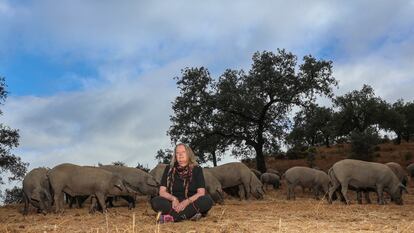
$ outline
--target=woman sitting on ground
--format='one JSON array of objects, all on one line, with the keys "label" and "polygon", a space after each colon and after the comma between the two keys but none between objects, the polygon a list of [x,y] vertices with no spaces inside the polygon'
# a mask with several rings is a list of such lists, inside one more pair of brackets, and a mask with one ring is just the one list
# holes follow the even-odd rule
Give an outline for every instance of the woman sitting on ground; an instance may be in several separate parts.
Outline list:
[{"label": "woman sitting on ground", "polygon": [[157,219],[158,223],[173,222],[178,222],[186,219],[197,220],[206,215],[213,205],[212,199],[205,192],[205,182],[202,169],[197,163],[195,156],[190,147],[185,144],[181,143],[176,145],[170,165],[165,168],[161,181],[161,184],[158,197],[151,198],[151,205],[154,211],[158,212]]}]

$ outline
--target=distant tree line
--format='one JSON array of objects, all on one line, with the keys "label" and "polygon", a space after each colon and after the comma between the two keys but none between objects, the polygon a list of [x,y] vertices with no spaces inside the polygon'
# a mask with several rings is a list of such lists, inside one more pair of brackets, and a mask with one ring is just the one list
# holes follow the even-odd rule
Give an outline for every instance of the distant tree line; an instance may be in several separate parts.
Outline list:
[{"label": "distant tree line", "polygon": [[[337,85],[337,81],[332,75],[332,61],[320,60],[310,55],[304,56],[300,65],[297,61],[297,56],[285,50],[278,49],[276,53],[266,51],[253,53],[252,64],[248,71],[227,69],[218,78],[213,78],[206,67],[183,68],[180,76],[175,78],[180,94],[172,103],[173,115],[170,116],[171,125],[166,134],[170,136],[172,144],[183,142],[191,145],[201,164],[210,160],[215,167],[226,151],[238,158],[245,158],[253,154],[259,171],[266,171],[265,155],[281,154],[281,145],[287,145],[290,151],[305,151],[312,147],[323,145],[327,147],[336,142],[352,142],[353,156],[360,157],[372,150],[372,145],[377,144],[378,130],[392,131],[397,135],[396,143],[409,140],[414,131],[414,103],[400,100],[394,103],[388,103],[376,95],[372,87],[364,85],[361,90],[354,90],[342,96],[334,96],[333,90]],[[159,162],[168,163],[173,151],[166,149],[160,149],[156,156]],[[333,102],[331,107],[318,106],[316,99],[320,97],[325,97]],[[356,143],[366,140],[367,145]]]},{"label": "distant tree line", "polygon": [[343,142],[351,143],[352,153],[349,157],[367,160],[372,160],[373,146],[379,143],[380,139],[379,135],[379,131],[394,132],[396,136],[395,143],[400,144],[403,139],[408,142],[410,138],[414,133],[414,102],[405,102],[401,99],[393,103],[389,103],[375,95],[373,88],[365,84],[361,90],[354,90],[344,95],[333,98],[333,107],[323,107],[313,104],[306,108],[304,108],[295,115],[292,129],[286,139],[287,144],[292,148],[289,149],[298,151],[298,148],[304,148],[324,145],[328,148],[332,143]]}]

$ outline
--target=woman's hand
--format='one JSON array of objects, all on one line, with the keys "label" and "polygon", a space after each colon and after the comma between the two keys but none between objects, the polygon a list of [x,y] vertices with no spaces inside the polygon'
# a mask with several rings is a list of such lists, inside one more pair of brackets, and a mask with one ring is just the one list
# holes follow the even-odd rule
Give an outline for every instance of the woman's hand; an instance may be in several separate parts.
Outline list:
[{"label": "woman's hand", "polygon": [[198,188],[197,191],[197,193],[190,198],[188,198],[182,201],[177,207],[178,208],[174,208],[174,205],[173,208],[177,213],[182,211],[183,210],[190,204],[200,197],[201,196],[205,195],[205,188]]},{"label": "woman's hand", "polygon": [[176,212],[180,212],[178,211],[177,210],[177,209],[180,203],[178,199],[179,198],[173,197],[172,203],[172,207]]},{"label": "woman's hand", "polygon": [[179,204],[177,207],[178,208],[174,210],[178,213],[184,210],[190,203],[191,202],[187,199],[184,200],[180,203]]},{"label": "woman's hand", "polygon": [[167,200],[171,200],[172,204],[172,208],[175,210],[176,210],[180,202],[179,202],[178,198],[167,192],[167,188],[164,186],[160,186],[160,190],[159,192],[160,196],[166,198]]}]

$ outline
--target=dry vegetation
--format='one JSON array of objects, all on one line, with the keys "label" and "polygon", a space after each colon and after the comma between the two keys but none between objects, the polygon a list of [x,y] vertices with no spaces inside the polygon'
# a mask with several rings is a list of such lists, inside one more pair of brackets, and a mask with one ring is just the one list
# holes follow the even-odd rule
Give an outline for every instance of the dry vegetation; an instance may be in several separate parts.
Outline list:
[{"label": "dry vegetation", "polygon": [[[414,162],[414,142],[404,143],[397,145],[391,143],[381,144],[377,146],[375,150],[374,155],[375,162],[385,163],[390,162],[396,162],[400,164],[405,168],[409,164]],[[317,148],[315,164],[317,166],[323,170],[327,171],[334,163],[340,160],[347,158],[350,152],[350,145],[346,144],[339,144],[329,147],[331,148],[321,147]],[[306,159],[287,160],[281,160],[271,157],[266,160],[267,168],[273,168],[283,172],[291,167],[296,166],[308,166]],[[255,164],[256,163],[253,162],[246,164],[250,167],[255,168]]]},{"label": "dry vegetation", "polygon": [[[313,199],[311,193],[304,193],[298,188],[296,192],[298,198],[294,201],[286,201],[285,186],[280,190],[269,190],[263,200],[240,201],[233,199],[228,199],[224,205],[215,205],[208,216],[197,222],[190,221],[179,223],[159,225],[155,225],[155,212],[153,212],[145,199],[141,200],[134,210],[129,211],[123,202],[116,203],[119,207],[110,209],[108,214],[88,214],[88,207],[81,209],[68,209],[62,215],[52,214],[46,215],[36,214],[34,210],[27,216],[22,216],[19,212],[23,205],[7,206],[0,208],[0,232],[302,232],[414,232],[414,182],[410,181],[409,194],[404,196],[405,205],[400,206],[390,203],[386,205],[368,204],[359,205],[354,202],[350,207],[337,202],[329,206],[325,200],[318,201]],[[381,145],[381,155],[377,158],[381,162],[396,161],[404,165],[411,161],[406,160],[405,152],[414,150],[414,145],[406,144],[398,147],[391,144]],[[320,148],[316,164],[324,169],[343,157],[348,149],[346,146],[335,146],[329,149]],[[289,167],[296,165],[306,165],[304,161],[294,160],[269,161],[270,165],[282,171]],[[327,154],[326,159],[319,159],[322,152]],[[372,193],[372,201],[376,198]]]},{"label": "dry vegetation", "polygon": [[0,232],[7,232],[357,232],[414,232],[414,188],[410,187],[411,194],[405,196],[405,205],[399,206],[392,204],[381,206],[374,204],[353,205],[347,206],[337,202],[329,206],[325,200],[318,201],[311,198],[311,193],[302,193],[300,189],[297,190],[297,199],[293,201],[286,201],[284,189],[276,191],[269,190],[264,200],[239,201],[234,199],[226,200],[226,204],[214,206],[207,217],[197,222],[190,221],[179,223],[159,225],[155,225],[155,214],[145,200],[141,201],[135,210],[129,211],[124,203],[119,203],[120,207],[112,208],[108,214],[88,214],[87,208],[79,209],[67,209],[63,215],[51,214],[44,216],[33,211],[26,217],[21,215],[18,211],[23,206],[8,206],[0,209]]}]

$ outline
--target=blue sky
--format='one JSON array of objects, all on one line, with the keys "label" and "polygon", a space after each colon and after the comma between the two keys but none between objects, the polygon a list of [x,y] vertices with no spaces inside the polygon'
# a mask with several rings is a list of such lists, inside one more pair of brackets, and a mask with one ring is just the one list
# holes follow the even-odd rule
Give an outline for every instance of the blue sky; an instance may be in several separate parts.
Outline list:
[{"label": "blue sky", "polygon": [[84,60],[66,61],[50,58],[48,55],[31,52],[22,51],[7,58],[7,60],[3,61],[2,76],[7,77],[7,83],[9,88],[10,96],[21,96],[30,95],[43,96],[52,95],[61,92],[78,90],[82,88],[79,78],[92,78],[97,76],[96,68],[91,64]]},{"label": "blue sky", "polygon": [[5,76],[10,94],[3,108],[2,121],[14,128],[20,129],[21,139],[20,147],[14,151],[33,167],[54,165],[64,162],[87,164],[107,163],[120,160],[132,166],[138,162],[152,166],[156,163],[154,157],[157,149],[171,147],[166,132],[168,128],[172,102],[177,93],[173,77],[179,75],[181,69],[190,66],[206,66],[216,78],[227,68],[238,69],[249,69],[252,54],[257,51],[284,48],[301,57],[307,54],[334,61],[334,75],[339,81],[338,95],[361,87],[364,83],[372,85],[378,95],[391,102],[399,98],[413,101],[414,67],[414,4],[413,0],[381,1],[280,1],[206,1],[201,2],[175,1],[167,4],[163,1],[94,1],[68,0],[22,1],[0,0],[0,75]]}]

